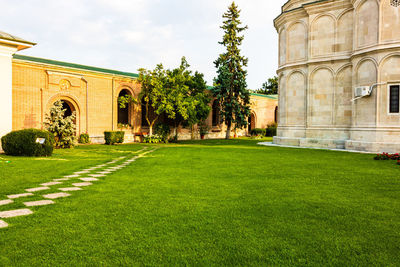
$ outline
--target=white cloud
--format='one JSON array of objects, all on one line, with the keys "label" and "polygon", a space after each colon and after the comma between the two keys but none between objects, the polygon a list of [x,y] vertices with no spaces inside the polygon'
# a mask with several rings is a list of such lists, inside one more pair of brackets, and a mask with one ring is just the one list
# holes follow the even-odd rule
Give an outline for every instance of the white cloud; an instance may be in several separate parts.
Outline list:
[{"label": "white cloud", "polygon": [[[219,27],[222,22],[222,16],[231,2],[230,0],[163,0],[73,0],[65,1],[43,0],[39,1],[27,0],[18,0],[18,7],[13,1],[0,0],[0,5],[5,11],[0,18],[1,30],[39,43],[36,47],[23,52],[24,54],[116,69],[135,72],[140,67],[152,68],[161,61],[167,67],[174,67],[179,64],[181,56],[186,56],[193,69],[204,73],[210,85],[215,74],[214,61],[224,48],[218,44],[222,37],[222,31]],[[249,26],[242,49],[244,55],[249,57],[249,68],[248,83],[250,88],[257,88],[269,77],[274,76],[277,65],[277,35],[273,25],[273,20],[280,12],[280,7],[286,0],[236,0],[242,12],[242,21]]]}]

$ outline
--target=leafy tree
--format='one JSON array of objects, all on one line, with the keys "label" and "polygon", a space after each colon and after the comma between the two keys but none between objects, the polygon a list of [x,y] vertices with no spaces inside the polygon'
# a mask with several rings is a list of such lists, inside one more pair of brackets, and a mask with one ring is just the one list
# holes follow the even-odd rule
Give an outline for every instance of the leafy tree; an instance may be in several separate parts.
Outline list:
[{"label": "leafy tree", "polygon": [[210,111],[208,104],[210,99],[206,91],[207,86],[203,74],[197,72],[193,75],[191,71],[187,69],[190,67],[185,57],[182,57],[180,66],[175,69],[167,71],[167,78],[168,76],[166,87],[169,89],[168,98],[169,107],[166,111],[167,116],[174,121],[174,133],[177,140],[178,134],[177,130],[181,124],[186,123],[192,128],[192,139],[194,136],[194,125],[207,118]]},{"label": "leafy tree", "polygon": [[[160,116],[162,114],[168,109],[170,109],[169,104],[167,101],[167,95],[168,93],[165,87],[166,79],[166,72],[162,64],[158,64],[154,70],[139,69],[139,73],[138,82],[141,83],[142,90],[139,96],[140,101],[144,102],[145,107],[146,111],[146,119],[150,129],[149,134],[151,137],[153,134],[153,126]],[[151,119],[150,112],[151,107],[154,112],[155,116]]]},{"label": "leafy tree", "polygon": [[267,82],[263,83],[262,88],[255,91],[256,93],[268,95],[273,95],[278,94],[278,77],[276,76],[272,78],[269,78]]},{"label": "leafy tree", "polygon": [[125,108],[130,104],[137,104],[138,101],[132,96],[128,94],[126,95],[125,95],[118,97],[118,101],[119,107],[120,108],[124,109]]},{"label": "leafy tree", "polygon": [[53,134],[55,139],[55,148],[70,148],[74,146],[75,136],[76,130],[76,126],[74,121],[76,116],[74,111],[71,116],[65,117],[65,113],[66,109],[63,109],[63,104],[61,100],[54,103],[50,110],[50,114],[46,114],[44,125],[46,129]]},{"label": "leafy tree", "polygon": [[239,34],[248,28],[247,26],[241,27],[242,22],[239,20],[240,12],[236,4],[234,2],[228,7],[228,11],[223,15],[224,21],[221,27],[224,31],[223,40],[219,43],[226,47],[226,52],[219,55],[219,57],[214,63],[217,69],[217,76],[214,80],[214,87],[212,91],[214,96],[219,103],[221,119],[227,124],[226,140],[230,138],[231,129],[234,123],[235,130],[247,126],[247,121],[250,114],[250,92],[246,89],[247,85],[246,80],[247,72],[243,67],[247,67],[248,59],[241,56],[239,46],[243,43],[244,36]]}]

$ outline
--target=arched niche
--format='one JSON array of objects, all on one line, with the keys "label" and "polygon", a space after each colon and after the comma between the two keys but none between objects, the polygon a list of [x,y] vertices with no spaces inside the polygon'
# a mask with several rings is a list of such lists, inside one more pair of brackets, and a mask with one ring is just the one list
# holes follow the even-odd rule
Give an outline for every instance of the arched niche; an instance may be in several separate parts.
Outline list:
[{"label": "arched niche", "polygon": [[390,0],[381,0],[380,6],[381,10],[381,16],[382,20],[381,25],[381,41],[384,42],[396,41],[400,40],[400,11],[399,7],[394,7],[390,4]]},{"label": "arched niche", "polygon": [[307,37],[307,33],[306,28],[304,24],[300,22],[297,22],[289,27],[287,34],[287,45],[288,61],[290,62],[302,60],[306,59]]},{"label": "arched niche", "polygon": [[381,125],[390,126],[396,126],[400,125],[400,116],[395,113],[390,113],[389,109],[390,95],[389,91],[391,86],[395,86],[400,84],[400,75],[399,71],[400,65],[400,54],[392,54],[383,59],[380,65],[379,70],[379,82],[384,84],[380,86],[378,91],[380,100],[379,121]]},{"label": "arched niche", "polygon": [[295,71],[290,74],[287,80],[286,90],[287,108],[287,125],[305,125],[305,78],[304,74],[299,71]]},{"label": "arched niche", "polygon": [[64,117],[66,117],[72,115],[72,113],[75,113],[75,117],[74,122],[76,126],[76,134],[80,134],[82,132],[81,125],[81,110],[80,105],[73,96],[61,94],[56,94],[58,95],[55,95],[49,99],[46,106],[46,110],[49,111],[52,106],[53,106],[55,102],[60,101],[61,101],[63,105],[63,109],[65,109]]},{"label": "arched niche", "polygon": [[338,22],[337,40],[336,43],[337,51],[335,52],[345,52],[352,51],[353,47],[353,11],[347,11],[339,17]]},{"label": "arched niche", "polygon": [[125,107],[121,107],[119,101],[121,97],[133,97],[133,96],[130,90],[126,89],[123,89],[119,92],[118,97],[118,114],[117,123],[120,125],[133,125],[132,120],[133,103],[129,103],[125,104]]},{"label": "arched niche", "polygon": [[312,24],[311,31],[311,51],[313,56],[320,56],[329,55],[334,53],[335,33],[335,20],[331,16],[327,15],[323,15],[315,19]]},{"label": "arched niche", "polygon": [[332,125],[333,106],[334,78],[332,70],[328,68],[319,68],[311,74],[310,83],[310,116],[309,121],[312,126],[325,126]]},{"label": "arched niche", "polygon": [[286,30],[284,29],[282,29],[279,34],[279,65],[282,65],[286,63],[286,44],[287,46],[286,39]]},{"label": "arched niche", "polygon": [[[376,86],[370,96],[359,99],[354,102],[355,109],[354,120],[354,124],[357,126],[376,126]],[[355,87],[362,86],[370,86],[377,83],[377,70],[376,63],[371,59],[367,58],[360,61],[356,69],[356,82]]]},{"label": "arched niche", "polygon": [[379,12],[379,8],[378,4],[376,0],[366,0],[357,7],[356,12],[356,35],[357,47],[361,48],[362,47],[376,44],[378,42]]},{"label": "arched niche", "polygon": [[279,90],[278,107],[279,105],[278,120],[278,125],[282,126],[286,125],[286,81],[285,74],[284,76],[283,74],[279,76],[279,82],[278,84]]},{"label": "arched niche", "polygon": [[353,96],[352,89],[352,66],[348,65],[339,70],[336,76],[335,102],[335,124],[338,126],[351,126],[352,110],[352,103],[351,101]]}]

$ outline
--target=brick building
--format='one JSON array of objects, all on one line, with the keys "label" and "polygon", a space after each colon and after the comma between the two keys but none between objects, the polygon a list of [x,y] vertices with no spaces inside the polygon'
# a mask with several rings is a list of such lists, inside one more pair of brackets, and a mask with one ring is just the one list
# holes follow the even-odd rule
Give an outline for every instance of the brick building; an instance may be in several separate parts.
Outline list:
[{"label": "brick building", "polygon": [[[86,133],[90,135],[92,142],[103,142],[103,132],[109,130],[120,130],[121,125],[128,125],[132,127],[122,128],[126,133],[126,141],[135,141],[144,133],[148,132],[141,106],[132,104],[124,109],[118,108],[118,97],[127,94],[137,97],[140,92],[141,88],[137,81],[137,74],[106,69],[15,54],[17,51],[31,47],[35,44],[5,33],[0,32],[0,109],[1,114],[0,131],[1,136],[12,130],[16,130],[28,128],[42,128],[45,116],[55,101],[62,100],[68,114],[75,112],[76,118],[77,134]],[[237,135],[244,135],[252,128],[263,128],[276,120],[277,97],[253,94],[251,98],[252,106],[252,114],[249,120],[249,129],[241,131]],[[225,127],[219,123],[218,115],[213,111],[207,120],[210,127],[208,138],[223,138]],[[182,128],[178,130],[180,138],[185,139],[190,138],[190,129]]]}]

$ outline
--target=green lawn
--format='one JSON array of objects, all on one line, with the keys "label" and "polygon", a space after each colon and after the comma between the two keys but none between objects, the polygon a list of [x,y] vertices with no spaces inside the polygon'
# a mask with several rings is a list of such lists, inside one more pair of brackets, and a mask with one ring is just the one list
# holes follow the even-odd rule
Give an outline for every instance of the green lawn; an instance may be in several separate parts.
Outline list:
[{"label": "green lawn", "polygon": [[[337,266],[400,265],[400,168],[392,161],[374,161],[372,155],[329,151],[256,146],[257,141],[241,139],[186,142],[155,146],[157,150],[137,160],[127,167],[104,178],[82,191],[72,193],[70,197],[56,200],[55,205],[32,208],[34,215],[5,219],[11,226],[0,230],[0,266],[76,266],[80,265],[101,266],[136,265],[265,265],[332,265]],[[82,146],[72,150],[58,151],[49,159],[16,158],[0,155],[0,200],[13,193],[21,193],[26,189],[124,155],[132,157],[145,146],[139,144],[115,146]],[[35,196],[1,207],[0,211],[23,208],[22,201],[41,199]]]}]

